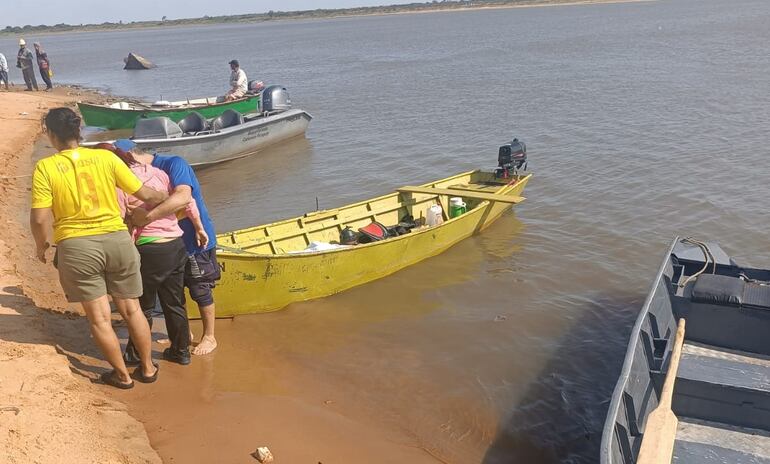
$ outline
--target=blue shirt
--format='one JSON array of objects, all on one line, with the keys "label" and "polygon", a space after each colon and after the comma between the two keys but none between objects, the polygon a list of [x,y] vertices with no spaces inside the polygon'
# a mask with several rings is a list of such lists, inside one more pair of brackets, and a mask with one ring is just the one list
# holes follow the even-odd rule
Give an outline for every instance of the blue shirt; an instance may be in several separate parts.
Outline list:
[{"label": "blue shirt", "polygon": [[194,227],[192,223],[189,219],[185,218],[179,221],[179,225],[183,231],[183,238],[188,254],[196,254],[216,247],[216,237],[214,225],[210,217],[203,198],[199,182],[191,166],[181,157],[174,155],[163,155],[155,154],[152,165],[164,171],[168,174],[172,187],[174,188],[180,185],[187,185],[191,187],[192,197],[196,202],[200,213],[200,219],[209,238],[209,241],[205,249],[198,246]]}]

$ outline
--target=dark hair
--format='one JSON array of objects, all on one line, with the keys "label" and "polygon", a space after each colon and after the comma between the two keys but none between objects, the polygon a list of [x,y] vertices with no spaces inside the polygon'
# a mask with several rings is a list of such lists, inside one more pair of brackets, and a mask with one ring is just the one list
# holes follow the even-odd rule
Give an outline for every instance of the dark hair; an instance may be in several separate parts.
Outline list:
[{"label": "dark hair", "polygon": [[66,141],[73,140],[80,141],[80,127],[81,119],[72,109],[62,107],[51,109],[45,117],[44,122],[47,130],[54,134],[59,140]]},{"label": "dark hair", "polygon": [[127,152],[117,147],[111,143],[103,142],[98,144],[93,148],[107,150],[113,153],[121,159],[124,163],[130,167],[139,164],[139,163],[133,156],[131,152]]}]

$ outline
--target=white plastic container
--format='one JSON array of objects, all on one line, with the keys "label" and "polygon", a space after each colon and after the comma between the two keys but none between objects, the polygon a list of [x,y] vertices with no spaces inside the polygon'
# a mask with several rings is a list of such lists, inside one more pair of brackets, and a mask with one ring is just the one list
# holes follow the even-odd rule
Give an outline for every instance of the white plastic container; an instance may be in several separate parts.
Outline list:
[{"label": "white plastic container", "polygon": [[436,204],[428,208],[426,218],[426,224],[430,227],[442,224],[443,222],[443,210],[441,206]]}]

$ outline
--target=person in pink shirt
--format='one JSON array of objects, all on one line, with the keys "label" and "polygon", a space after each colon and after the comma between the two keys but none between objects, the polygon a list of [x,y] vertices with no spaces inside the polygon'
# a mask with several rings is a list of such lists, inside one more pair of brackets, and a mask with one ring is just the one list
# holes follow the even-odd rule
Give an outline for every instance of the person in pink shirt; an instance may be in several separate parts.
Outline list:
[{"label": "person in pink shirt", "polygon": [[[141,274],[144,294],[138,299],[143,312],[152,328],[152,313],[159,299],[164,316],[171,346],[164,351],[164,358],[185,365],[190,363],[190,329],[185,307],[184,280],[185,265],[188,259],[185,246],[181,238],[183,233],[174,214],[160,218],[142,227],[133,227],[130,221],[130,212],[137,208],[143,208],[150,211],[153,207],[132,196],[118,190],[118,202],[141,258]],[[169,177],[164,171],[149,164],[143,164],[131,155],[109,144],[103,148],[109,149],[124,161],[144,185],[160,191],[172,191]],[[198,242],[204,247],[208,241],[208,237],[202,225],[195,201],[191,201],[183,212],[195,226]],[[123,358],[128,366],[139,361],[138,355],[130,338]]]}]

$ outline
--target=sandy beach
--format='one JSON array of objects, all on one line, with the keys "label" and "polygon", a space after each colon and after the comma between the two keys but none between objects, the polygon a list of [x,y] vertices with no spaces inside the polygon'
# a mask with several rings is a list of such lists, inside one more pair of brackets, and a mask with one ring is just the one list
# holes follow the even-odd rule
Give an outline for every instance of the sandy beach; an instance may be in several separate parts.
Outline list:
[{"label": "sandy beach", "polygon": [[53,93],[0,92],[0,124],[3,136],[0,140],[0,159],[4,168],[0,176],[0,252],[4,258],[0,261],[0,403],[0,445],[4,451],[0,457],[1,463],[160,463],[160,459],[151,446],[142,424],[128,414],[126,405],[110,397],[105,387],[94,385],[91,381],[102,367],[73,364],[68,356],[74,340],[90,342],[85,319],[63,300],[53,268],[34,261],[32,240],[26,223],[33,143],[40,134],[40,119],[48,109],[59,106],[71,106],[84,92],[59,86]]}]

